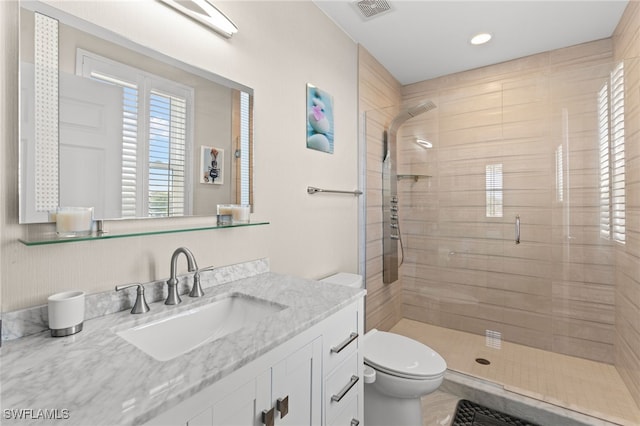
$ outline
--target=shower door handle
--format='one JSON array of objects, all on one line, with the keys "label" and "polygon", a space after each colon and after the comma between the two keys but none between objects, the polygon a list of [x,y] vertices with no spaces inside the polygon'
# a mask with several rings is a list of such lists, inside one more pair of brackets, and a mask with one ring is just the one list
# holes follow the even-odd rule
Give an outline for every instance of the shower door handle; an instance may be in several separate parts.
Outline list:
[{"label": "shower door handle", "polygon": [[520,244],[520,216],[518,215],[516,215],[515,222],[515,244]]}]

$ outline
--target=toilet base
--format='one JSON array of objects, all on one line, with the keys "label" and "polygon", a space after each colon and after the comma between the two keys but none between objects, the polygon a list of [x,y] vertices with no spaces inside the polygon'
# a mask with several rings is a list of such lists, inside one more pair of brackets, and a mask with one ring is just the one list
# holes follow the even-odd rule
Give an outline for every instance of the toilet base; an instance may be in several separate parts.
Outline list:
[{"label": "toilet base", "polygon": [[380,393],[373,384],[365,384],[364,411],[364,424],[367,426],[422,426],[422,410],[420,398],[396,398]]}]

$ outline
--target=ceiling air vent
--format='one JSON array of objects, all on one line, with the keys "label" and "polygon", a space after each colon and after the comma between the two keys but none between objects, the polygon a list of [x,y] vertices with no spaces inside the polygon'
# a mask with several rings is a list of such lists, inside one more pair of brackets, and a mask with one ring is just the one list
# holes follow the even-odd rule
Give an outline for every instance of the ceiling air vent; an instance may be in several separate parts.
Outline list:
[{"label": "ceiling air vent", "polygon": [[373,18],[387,12],[391,11],[391,5],[385,0],[362,0],[352,3],[360,13],[361,17],[366,20]]}]

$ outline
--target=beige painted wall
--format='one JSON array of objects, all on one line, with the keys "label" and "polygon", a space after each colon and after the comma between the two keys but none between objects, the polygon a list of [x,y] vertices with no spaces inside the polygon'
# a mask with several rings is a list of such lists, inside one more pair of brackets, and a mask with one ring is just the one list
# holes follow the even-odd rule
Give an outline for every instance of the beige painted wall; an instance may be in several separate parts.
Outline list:
[{"label": "beige painted wall", "polygon": [[[171,252],[179,246],[189,247],[195,254],[200,265],[224,265],[269,256],[274,271],[312,278],[318,278],[337,271],[357,272],[357,198],[324,195],[308,196],[306,185],[340,189],[357,187],[357,46],[311,2],[216,2],[217,6],[235,21],[241,31],[230,40],[226,40],[157,2],[106,2],[62,2],[57,5],[89,21],[112,29],[137,42],[249,86],[255,90],[255,218],[271,222],[266,226],[185,233],[33,247],[24,246],[16,240],[42,227],[18,225],[17,74],[17,3],[0,1],[0,38],[5,42],[0,79],[2,86],[2,141],[0,153],[4,172],[1,178],[2,211],[0,215],[2,307],[4,312],[44,303],[49,294],[69,289],[81,289],[90,293],[110,290],[117,284],[137,281],[142,282],[168,277]],[[312,83],[334,95],[336,143],[334,155],[306,149],[306,83]],[[167,220],[148,222],[107,223],[107,229],[146,229],[166,225]],[[213,217],[178,220],[183,225],[201,226],[214,223]]]},{"label": "beige painted wall", "polygon": [[[630,87],[631,96],[625,98],[625,153],[626,195],[627,208],[626,212],[627,242],[624,246],[616,246],[616,304],[615,363],[636,402],[640,407],[640,126],[637,118],[640,113],[640,76],[638,66],[638,60],[625,63],[625,87]],[[616,61],[640,57],[640,3],[630,1],[613,36],[615,57]],[[626,67],[628,63],[633,67]]]}]

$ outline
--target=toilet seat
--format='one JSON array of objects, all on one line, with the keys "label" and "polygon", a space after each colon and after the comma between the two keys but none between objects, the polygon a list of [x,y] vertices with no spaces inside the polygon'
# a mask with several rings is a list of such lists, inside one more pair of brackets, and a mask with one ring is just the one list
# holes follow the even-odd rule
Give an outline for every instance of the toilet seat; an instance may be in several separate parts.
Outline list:
[{"label": "toilet seat", "polygon": [[426,345],[404,336],[392,333],[373,330],[365,336],[363,344],[363,352],[365,363],[377,370],[381,371],[394,376],[411,379],[430,379],[437,378],[443,375],[447,367],[445,360],[436,352]]}]

